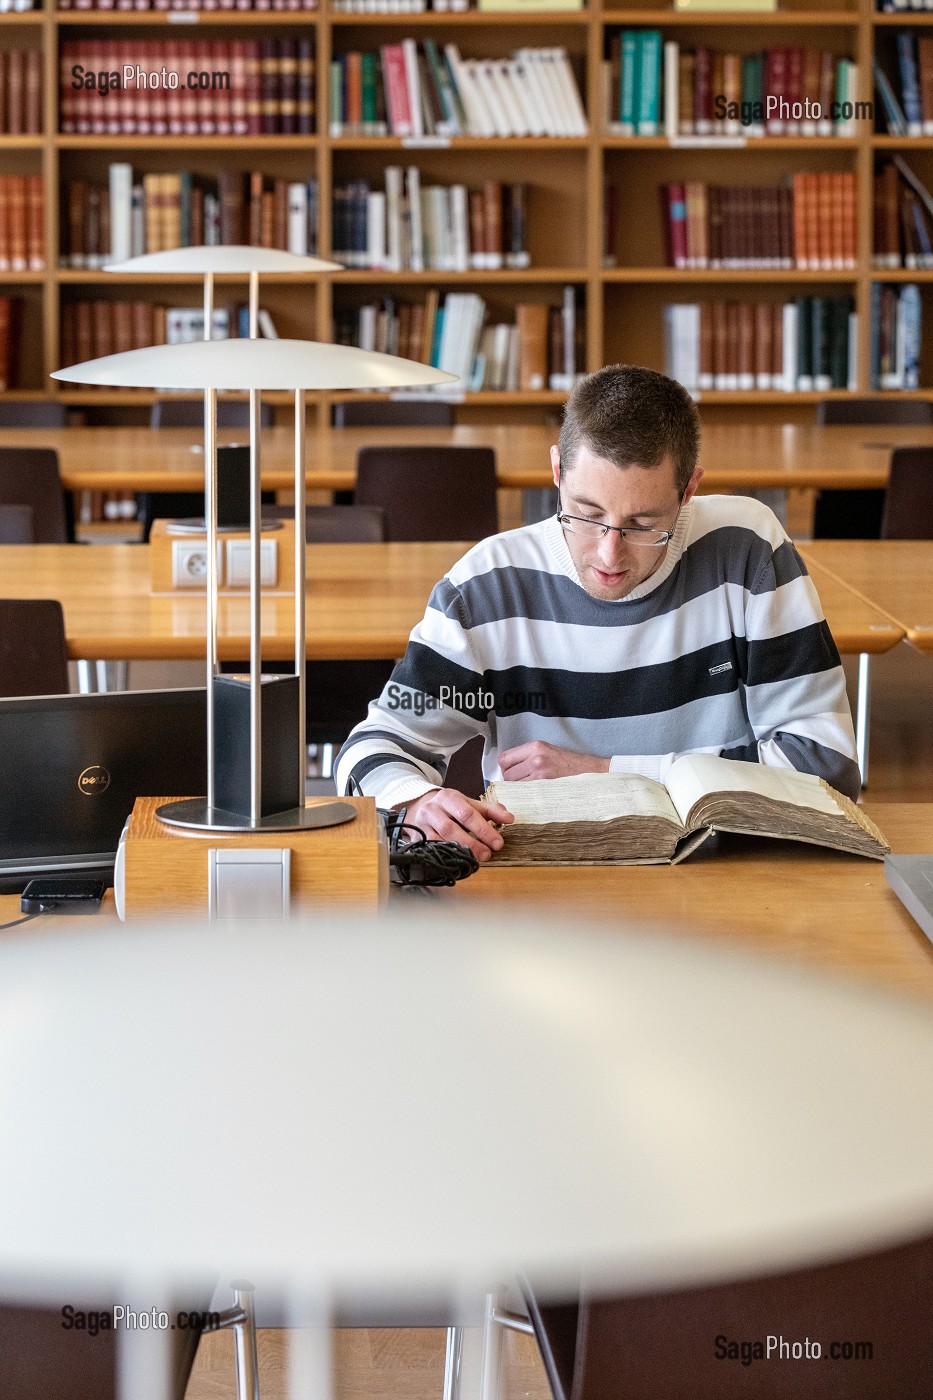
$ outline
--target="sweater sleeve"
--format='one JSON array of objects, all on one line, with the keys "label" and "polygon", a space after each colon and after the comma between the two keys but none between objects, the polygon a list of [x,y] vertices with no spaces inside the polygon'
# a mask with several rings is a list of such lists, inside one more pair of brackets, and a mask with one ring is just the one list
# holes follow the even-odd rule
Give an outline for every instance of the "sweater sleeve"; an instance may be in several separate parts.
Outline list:
[{"label": "sweater sleeve", "polygon": [[[745,600],[745,637],[738,639],[747,721],[753,736],[748,743],[716,750],[722,757],[815,773],[854,801],[860,789],[851,714],[846,693],[844,673],[815,588],[803,562],[791,542],[785,539],[769,552],[769,557],[752,581]],[[658,755],[612,757],[611,771],[637,772],[663,781],[678,752]]]},{"label": "sweater sleeve", "polygon": [[381,807],[399,806],[443,785],[450,757],[468,740],[487,733],[494,700],[484,687],[482,669],[474,654],[470,624],[460,590],[447,577],[434,588],[423,620],[413,629],[404,658],[399,662],[381,695],[370,704],[367,718],[354,728],[337,757],[334,771],[338,792],[373,795]]}]

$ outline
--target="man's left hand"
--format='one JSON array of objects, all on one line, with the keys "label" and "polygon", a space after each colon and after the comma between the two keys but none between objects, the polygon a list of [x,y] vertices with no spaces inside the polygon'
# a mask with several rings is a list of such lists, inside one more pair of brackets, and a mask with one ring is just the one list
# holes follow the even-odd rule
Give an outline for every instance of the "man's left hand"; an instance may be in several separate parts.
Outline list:
[{"label": "man's left hand", "polygon": [[512,749],[501,752],[499,756],[500,767],[506,781],[516,781],[555,778],[587,773],[609,772],[610,759],[576,753],[543,741],[533,741]]}]

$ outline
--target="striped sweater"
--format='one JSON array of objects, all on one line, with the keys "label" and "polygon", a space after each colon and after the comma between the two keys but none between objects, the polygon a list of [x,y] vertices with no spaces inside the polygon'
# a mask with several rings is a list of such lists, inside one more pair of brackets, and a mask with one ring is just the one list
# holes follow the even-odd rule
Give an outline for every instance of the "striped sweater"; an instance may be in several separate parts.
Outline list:
[{"label": "striped sweater", "polygon": [[502,778],[497,753],[536,739],[588,754],[611,758],[610,768],[663,780],[673,760],[688,751],[811,771],[854,799],[859,789],[852,724],[839,657],[804,563],[770,510],[751,498],[696,496],[684,506],[660,568],[626,597],[612,602],[594,598],[582,587],[557,518],[487,538],[470,550],[434,588],[425,613],[384,691],[342,747],[336,766],[338,791],[363,791],[387,807],[409,802],[443,782],[449,757],[477,734],[485,739],[483,767],[487,780]]}]

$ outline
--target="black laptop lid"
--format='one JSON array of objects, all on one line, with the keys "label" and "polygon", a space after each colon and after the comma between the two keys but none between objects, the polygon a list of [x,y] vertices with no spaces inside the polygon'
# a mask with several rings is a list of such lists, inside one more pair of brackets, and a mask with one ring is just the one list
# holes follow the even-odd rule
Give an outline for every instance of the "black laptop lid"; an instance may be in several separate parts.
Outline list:
[{"label": "black laptop lid", "polygon": [[13,869],[32,860],[91,854],[114,855],[123,826],[138,796],[203,796],[206,791],[206,697],[204,688],[0,699],[0,871]]}]

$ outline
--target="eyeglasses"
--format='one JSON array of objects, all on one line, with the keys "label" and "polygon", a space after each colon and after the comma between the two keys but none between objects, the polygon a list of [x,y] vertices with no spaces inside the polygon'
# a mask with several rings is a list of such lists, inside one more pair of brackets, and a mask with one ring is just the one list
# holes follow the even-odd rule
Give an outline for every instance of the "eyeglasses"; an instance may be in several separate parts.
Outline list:
[{"label": "eyeglasses", "polygon": [[645,527],[614,527],[590,518],[572,516],[558,509],[557,519],[562,528],[572,533],[576,533],[586,538],[601,539],[610,531],[618,533],[622,539],[634,545],[653,548],[659,548],[668,544],[673,537],[674,529],[662,530]]}]

